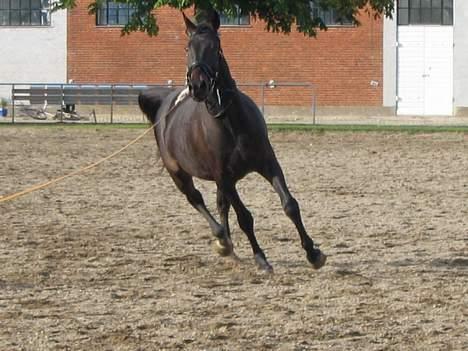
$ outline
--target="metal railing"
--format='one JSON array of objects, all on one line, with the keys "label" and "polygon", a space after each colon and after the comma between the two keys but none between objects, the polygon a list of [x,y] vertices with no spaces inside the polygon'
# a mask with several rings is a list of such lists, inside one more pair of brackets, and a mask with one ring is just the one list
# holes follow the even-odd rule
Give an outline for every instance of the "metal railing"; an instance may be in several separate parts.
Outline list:
[{"label": "metal railing", "polygon": [[[56,122],[63,122],[65,113],[63,108],[76,105],[96,107],[101,106],[109,108],[110,119],[107,123],[115,123],[116,107],[125,105],[129,106],[138,105],[138,95],[141,91],[153,87],[164,87],[169,88],[184,87],[180,84],[173,84],[171,80],[167,84],[103,83],[96,84],[92,83],[68,84],[58,83],[0,83],[0,97],[7,96],[11,113],[9,117],[12,124],[17,122],[17,113],[26,106],[42,106],[37,109],[45,109],[49,106],[60,107],[55,116]],[[270,106],[287,105],[279,103],[283,98],[284,93],[278,92],[279,89],[302,89],[302,100],[298,105],[305,107],[312,116],[312,123],[316,123],[316,89],[315,84],[299,82],[280,82],[271,81],[256,83],[240,83],[236,85],[242,90],[246,90],[247,94],[255,101],[263,114],[272,94],[275,90],[275,100]],[[20,122],[28,122],[27,119]],[[97,123],[96,117],[93,122]],[[4,122],[8,120],[3,117]]]}]

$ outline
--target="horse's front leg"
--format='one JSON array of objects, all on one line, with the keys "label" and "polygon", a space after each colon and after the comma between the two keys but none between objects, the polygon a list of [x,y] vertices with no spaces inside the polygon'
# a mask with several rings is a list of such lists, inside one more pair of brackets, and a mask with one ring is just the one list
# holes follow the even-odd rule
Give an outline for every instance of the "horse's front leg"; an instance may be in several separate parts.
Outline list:
[{"label": "horse's front leg", "polygon": [[184,172],[178,171],[177,173],[169,172],[170,175],[174,182],[181,192],[185,194],[188,201],[207,221],[216,239],[215,250],[222,256],[228,256],[233,254],[233,245],[227,230],[217,222],[208,210],[205,204],[201,193],[195,188],[192,177]]},{"label": "horse's front leg", "polygon": [[262,169],[258,172],[271,183],[273,187],[280,197],[281,203],[285,213],[292,221],[296,227],[299,233],[302,247],[303,247],[307,254],[308,259],[315,269],[321,268],[326,263],[326,255],[317,248],[314,247],[313,241],[307,233],[305,229],[301,218],[300,209],[298,203],[290,193],[285,181],[285,179],[281,168],[274,155],[273,158],[269,160]]},{"label": "horse's front leg", "polygon": [[230,203],[225,195],[222,190],[218,187],[217,190],[217,197],[216,199],[218,212],[220,217],[221,223],[225,230],[227,235],[231,237],[230,229],[229,224],[229,212],[231,204]]},{"label": "horse's front leg", "polygon": [[[229,239],[231,239],[231,245],[232,243],[231,233],[229,223],[229,212],[231,205],[228,199],[221,189],[218,186],[217,191],[217,196],[216,198],[217,208],[220,218],[221,224],[224,228]],[[219,241],[214,244],[218,246],[214,248],[217,250],[223,249],[223,246]],[[238,260],[238,258],[233,251],[231,255],[234,259]]]},{"label": "horse's front leg", "polygon": [[[260,247],[256,239],[254,231],[254,221],[252,216],[241,200],[236,189],[234,184],[229,184],[225,183],[222,185],[218,184],[218,192],[222,193],[233,207],[236,213],[239,225],[242,230],[246,235],[251,245],[256,263],[259,268],[267,272],[273,272],[273,267],[269,264],[263,251]],[[225,219],[227,223],[227,211]]]}]

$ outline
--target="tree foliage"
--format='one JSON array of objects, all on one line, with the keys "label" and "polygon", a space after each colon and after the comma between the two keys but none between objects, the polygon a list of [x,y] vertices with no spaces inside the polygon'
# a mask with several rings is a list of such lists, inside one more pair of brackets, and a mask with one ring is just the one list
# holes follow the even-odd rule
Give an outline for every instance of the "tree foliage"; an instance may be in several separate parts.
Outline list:
[{"label": "tree foliage", "polygon": [[[203,10],[212,8],[227,15],[235,15],[239,9],[243,14],[248,14],[265,22],[268,31],[288,33],[294,28],[308,36],[315,36],[318,29],[326,29],[325,23],[317,12],[312,11],[311,3],[325,10],[334,9],[340,18],[352,19],[354,23],[359,24],[356,18],[357,11],[364,10],[375,16],[385,15],[390,17],[394,7],[394,0],[269,0],[147,0],[114,0],[115,2],[126,3],[134,7],[135,11],[129,22],[123,29],[123,33],[127,34],[134,31],[141,31],[153,35],[157,35],[159,29],[154,10],[164,6],[168,6],[182,10],[192,7]],[[58,0],[54,6],[54,10],[69,8],[73,8],[77,0]],[[95,14],[105,0],[94,0],[88,7],[90,14]]]}]

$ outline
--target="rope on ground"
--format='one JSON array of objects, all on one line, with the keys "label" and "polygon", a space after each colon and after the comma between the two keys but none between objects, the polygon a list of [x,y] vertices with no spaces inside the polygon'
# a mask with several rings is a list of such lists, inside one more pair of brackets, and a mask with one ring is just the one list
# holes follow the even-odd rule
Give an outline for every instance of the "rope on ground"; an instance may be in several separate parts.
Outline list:
[{"label": "rope on ground", "polygon": [[116,156],[137,142],[145,136],[149,131],[153,130],[157,123],[155,123],[136,138],[120,149],[96,162],[82,168],[74,171],[68,174],[58,177],[44,183],[36,185],[19,192],[4,196],[0,196],[0,203],[6,202],[42,189],[46,188],[63,180],[77,175],[91,169],[96,167],[102,163]]}]

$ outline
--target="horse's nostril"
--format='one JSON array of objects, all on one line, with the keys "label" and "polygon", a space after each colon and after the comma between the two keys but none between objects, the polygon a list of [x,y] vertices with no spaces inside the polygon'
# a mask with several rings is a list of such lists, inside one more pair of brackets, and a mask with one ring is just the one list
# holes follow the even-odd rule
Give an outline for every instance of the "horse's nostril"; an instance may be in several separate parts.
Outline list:
[{"label": "horse's nostril", "polygon": [[207,82],[203,80],[198,80],[200,81],[192,82],[194,92],[200,94],[205,94],[208,90],[208,84]]},{"label": "horse's nostril", "polygon": [[190,85],[189,86],[190,93],[193,98],[197,101],[202,101],[206,99],[209,92],[208,85],[207,81],[201,80],[197,80],[199,81],[192,81]]}]

